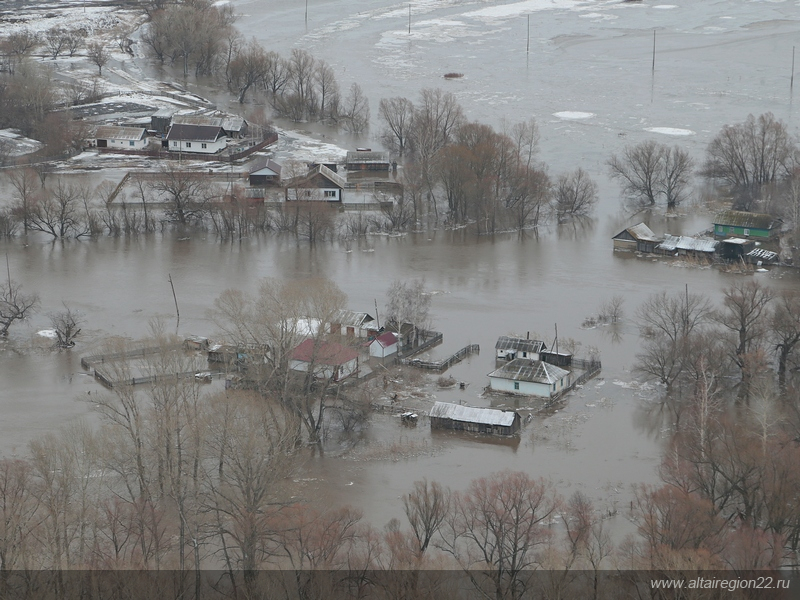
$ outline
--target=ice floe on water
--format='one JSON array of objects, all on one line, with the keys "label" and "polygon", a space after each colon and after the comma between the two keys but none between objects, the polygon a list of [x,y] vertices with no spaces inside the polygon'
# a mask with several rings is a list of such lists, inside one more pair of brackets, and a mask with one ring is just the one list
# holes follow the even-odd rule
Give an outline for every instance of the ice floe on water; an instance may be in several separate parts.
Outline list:
[{"label": "ice floe on water", "polygon": [[677,8],[677,5],[663,4],[665,5],[656,5],[651,8],[658,9],[673,9]]},{"label": "ice floe on water", "polygon": [[41,330],[37,332],[37,335],[48,338],[52,339],[56,339],[58,337],[55,329],[44,329],[46,330]]},{"label": "ice floe on water", "polygon": [[560,119],[569,120],[579,120],[588,119],[594,117],[595,113],[588,112],[572,111],[562,111],[554,113],[552,115]]},{"label": "ice floe on water", "polygon": [[574,9],[583,3],[575,0],[524,0],[522,1],[509,4],[489,7],[465,13],[463,16],[477,18],[502,19],[506,19],[515,17],[536,11],[559,9],[563,10]]},{"label": "ice floe on water", "polygon": [[648,128],[645,128],[645,131],[666,135],[677,136],[686,136],[693,135],[696,133],[694,131],[687,129],[674,128],[666,127],[652,127]]}]

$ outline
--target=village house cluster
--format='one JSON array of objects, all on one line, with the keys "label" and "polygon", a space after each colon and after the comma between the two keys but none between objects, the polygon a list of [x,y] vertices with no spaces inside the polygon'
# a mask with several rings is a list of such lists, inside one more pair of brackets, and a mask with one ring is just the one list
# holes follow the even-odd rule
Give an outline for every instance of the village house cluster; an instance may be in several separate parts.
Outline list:
[{"label": "village house cluster", "polygon": [[780,263],[780,232],[782,221],[767,214],[730,210],[725,210],[716,214],[712,226],[705,234],[695,236],[657,235],[643,222],[626,228],[612,238],[614,250],[631,251],[646,254],[687,257],[708,262],[718,261],[739,262],[760,266]]}]

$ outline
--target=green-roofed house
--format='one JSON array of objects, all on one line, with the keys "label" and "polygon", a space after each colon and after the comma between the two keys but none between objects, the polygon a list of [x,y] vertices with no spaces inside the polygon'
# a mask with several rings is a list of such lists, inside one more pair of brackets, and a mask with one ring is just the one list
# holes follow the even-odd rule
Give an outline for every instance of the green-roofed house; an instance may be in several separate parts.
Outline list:
[{"label": "green-roofed house", "polygon": [[714,233],[716,238],[737,237],[767,239],[777,236],[781,226],[781,220],[764,213],[752,213],[743,211],[727,210],[716,214],[714,221]]}]

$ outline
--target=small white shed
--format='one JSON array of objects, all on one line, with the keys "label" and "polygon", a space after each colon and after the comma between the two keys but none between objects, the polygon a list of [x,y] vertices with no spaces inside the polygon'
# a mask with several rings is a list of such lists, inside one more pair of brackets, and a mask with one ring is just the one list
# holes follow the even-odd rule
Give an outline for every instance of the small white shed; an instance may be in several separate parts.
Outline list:
[{"label": "small white shed", "polygon": [[372,341],[369,346],[369,353],[371,357],[381,358],[385,358],[394,354],[398,351],[398,339],[394,333],[390,332],[385,332]]}]

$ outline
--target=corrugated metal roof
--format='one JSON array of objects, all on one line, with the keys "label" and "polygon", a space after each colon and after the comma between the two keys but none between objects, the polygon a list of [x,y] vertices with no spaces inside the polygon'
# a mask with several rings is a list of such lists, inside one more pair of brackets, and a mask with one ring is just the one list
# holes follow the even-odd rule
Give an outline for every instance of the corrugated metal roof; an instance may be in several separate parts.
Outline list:
[{"label": "corrugated metal roof", "polygon": [[660,240],[652,230],[644,223],[640,223],[626,229],[636,240],[643,241],[658,242]]},{"label": "corrugated metal roof", "polygon": [[376,338],[375,338],[374,342],[376,342],[384,348],[390,347],[398,342],[398,340],[394,333],[390,332],[386,332]]},{"label": "corrugated metal roof", "polygon": [[251,175],[255,174],[264,175],[274,174],[280,177],[283,167],[269,158],[263,157],[248,164],[248,173]]},{"label": "corrugated metal roof", "polygon": [[356,327],[361,327],[365,324],[374,320],[367,312],[359,312],[343,309],[336,312],[331,319],[331,324],[338,324],[343,326]]},{"label": "corrugated metal roof", "polygon": [[194,114],[192,115],[174,115],[172,121],[173,125],[178,124],[204,126],[223,127],[223,118],[204,115],[198,115]]},{"label": "corrugated metal roof", "polygon": [[102,126],[97,128],[95,135],[95,139],[101,139],[110,140],[108,139],[132,141],[141,140],[145,136],[146,130],[142,128],[115,126]]},{"label": "corrugated metal roof", "polygon": [[225,131],[241,131],[244,127],[245,123],[245,119],[239,116],[231,115],[227,115],[221,118],[221,125]]},{"label": "corrugated metal roof", "polygon": [[687,236],[674,236],[667,233],[663,242],[659,244],[658,248],[665,251],[672,251],[679,250],[714,253],[718,241],[706,238],[698,238]]},{"label": "corrugated metal roof", "polygon": [[488,376],[497,378],[536,383],[542,383],[550,385],[562,379],[571,372],[554,365],[540,361],[533,361],[526,359],[518,358],[509,362],[492,372]]},{"label": "corrugated metal roof", "polygon": [[777,226],[780,223],[770,215],[762,213],[753,213],[742,211],[729,210],[720,212],[715,216],[714,225],[730,226],[746,228],[752,228],[768,230]]},{"label": "corrugated metal roof", "polygon": [[509,350],[511,349],[520,351],[533,352],[537,353],[547,348],[543,342],[538,340],[534,340],[509,336],[500,336],[495,347],[498,350]]},{"label": "corrugated metal roof", "polygon": [[477,423],[482,424],[502,426],[512,426],[517,413],[514,411],[502,411],[497,409],[485,408],[477,408],[436,401],[430,411],[429,416],[436,418],[444,418],[462,422]]}]

